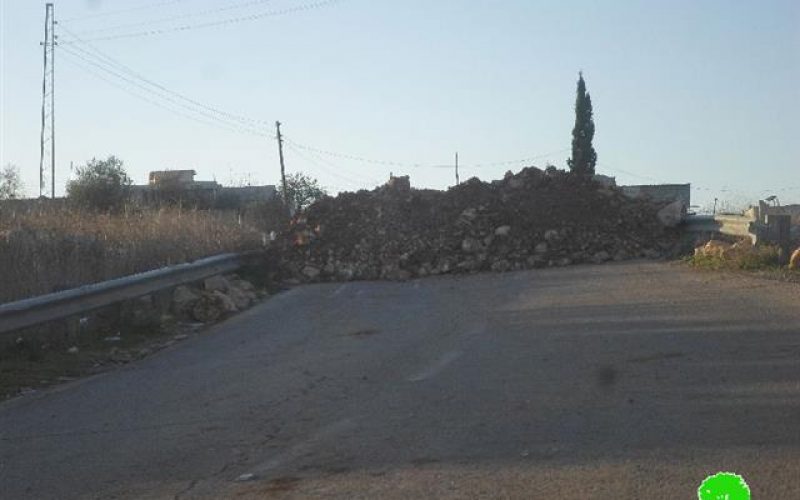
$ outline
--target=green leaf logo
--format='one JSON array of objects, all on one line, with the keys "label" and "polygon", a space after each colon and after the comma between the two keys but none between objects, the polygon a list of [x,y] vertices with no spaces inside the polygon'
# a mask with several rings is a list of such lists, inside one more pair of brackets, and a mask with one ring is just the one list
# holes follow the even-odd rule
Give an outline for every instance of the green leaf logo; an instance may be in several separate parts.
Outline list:
[{"label": "green leaf logo", "polygon": [[698,500],[750,500],[751,496],[750,489],[742,476],[733,473],[725,472],[720,472],[705,479],[698,489]]}]

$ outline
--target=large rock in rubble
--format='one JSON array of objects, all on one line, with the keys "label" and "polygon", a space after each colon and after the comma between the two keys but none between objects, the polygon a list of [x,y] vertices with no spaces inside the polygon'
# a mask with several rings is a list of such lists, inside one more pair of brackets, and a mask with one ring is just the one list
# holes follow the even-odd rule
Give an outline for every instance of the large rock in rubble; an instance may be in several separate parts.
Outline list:
[{"label": "large rock in rubble", "polygon": [[201,296],[199,292],[187,286],[179,286],[174,289],[172,299],[172,311],[179,317],[189,317],[195,304],[200,300]]},{"label": "large rock in rubble", "polygon": [[546,172],[531,167],[492,183],[485,183],[475,178],[446,191],[408,189],[404,178],[372,191],[345,193],[318,201],[294,220],[291,230],[279,240],[277,250],[286,278],[308,281],[367,279],[399,279],[455,272],[500,271],[642,257],[654,258],[672,251],[677,242],[676,234],[666,227],[673,221],[662,212],[661,222],[658,213],[665,206],[627,198],[619,190],[587,178],[553,170]]},{"label": "large rock in rubble", "polygon": [[797,248],[791,255],[788,267],[792,270],[800,270],[800,248]]},{"label": "large rock in rubble", "polygon": [[683,201],[675,201],[657,211],[657,217],[665,227],[676,227],[683,219],[685,209],[685,205]]},{"label": "large rock in rubble", "polygon": [[247,281],[235,277],[213,276],[204,281],[202,290],[197,289],[186,286],[179,286],[173,291],[172,304],[172,310],[179,318],[192,319],[205,323],[211,323],[225,316],[247,308],[257,300],[257,295],[254,286]]}]

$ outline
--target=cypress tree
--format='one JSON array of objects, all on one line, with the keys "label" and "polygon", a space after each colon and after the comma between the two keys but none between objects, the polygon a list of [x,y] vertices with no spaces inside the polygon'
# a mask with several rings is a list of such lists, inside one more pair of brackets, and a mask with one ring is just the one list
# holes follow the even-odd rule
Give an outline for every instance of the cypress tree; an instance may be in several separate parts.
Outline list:
[{"label": "cypress tree", "polygon": [[595,128],[590,94],[586,92],[586,87],[581,71],[577,85],[577,94],[575,108],[576,119],[572,134],[572,156],[568,161],[568,166],[573,173],[588,175],[594,175],[597,158],[596,152],[592,144]]}]

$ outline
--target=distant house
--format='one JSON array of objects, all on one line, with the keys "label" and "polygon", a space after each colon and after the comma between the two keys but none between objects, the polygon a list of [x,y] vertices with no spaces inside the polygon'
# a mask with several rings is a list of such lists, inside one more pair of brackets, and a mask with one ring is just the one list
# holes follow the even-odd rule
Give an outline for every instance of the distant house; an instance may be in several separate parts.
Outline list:
[{"label": "distant house", "polygon": [[196,170],[167,170],[163,171],[151,171],[149,174],[149,185],[155,187],[164,186],[164,185],[189,187],[195,184],[194,177],[196,174]]},{"label": "distant house", "polygon": [[149,172],[148,185],[136,185],[131,187],[131,198],[136,202],[144,204],[153,204],[177,202],[181,202],[207,206],[215,206],[221,203],[228,208],[233,208],[256,202],[267,201],[276,196],[276,188],[272,185],[232,187],[225,187],[214,181],[198,181],[194,179],[196,170],[162,170]]}]

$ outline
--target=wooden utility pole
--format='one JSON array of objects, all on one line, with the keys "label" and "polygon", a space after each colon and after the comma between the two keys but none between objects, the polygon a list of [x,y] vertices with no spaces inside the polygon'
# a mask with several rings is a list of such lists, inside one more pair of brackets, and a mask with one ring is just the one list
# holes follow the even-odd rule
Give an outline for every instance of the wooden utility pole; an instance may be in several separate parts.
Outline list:
[{"label": "wooden utility pole", "polygon": [[458,168],[458,160],[459,160],[458,156],[458,152],[456,152],[455,155],[455,170],[456,186],[460,185],[459,173]]},{"label": "wooden utility pole", "polygon": [[281,171],[282,191],[283,189],[284,204],[289,208],[289,200],[288,196],[286,179],[285,174],[285,167],[283,151],[283,141],[280,128],[281,124],[279,121],[276,121],[277,138]]}]

